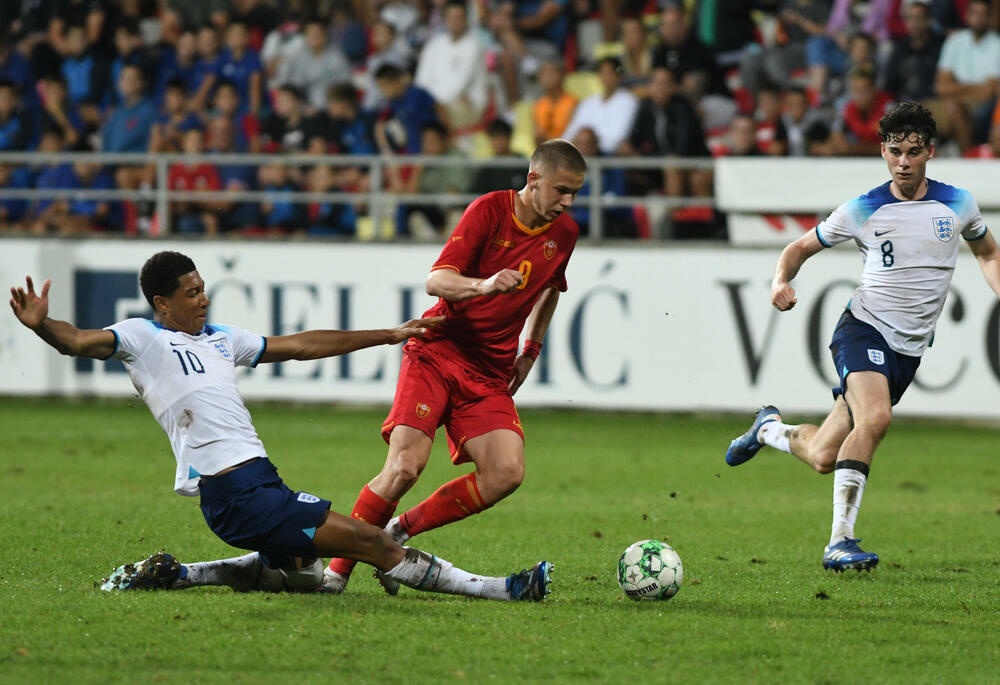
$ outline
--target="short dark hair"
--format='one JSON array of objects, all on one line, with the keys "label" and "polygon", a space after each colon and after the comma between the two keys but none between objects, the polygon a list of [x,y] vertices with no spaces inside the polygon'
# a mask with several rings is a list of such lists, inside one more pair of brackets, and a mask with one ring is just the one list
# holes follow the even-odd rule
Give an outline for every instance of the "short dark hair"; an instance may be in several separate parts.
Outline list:
[{"label": "short dark hair", "polygon": [[530,162],[530,169],[543,174],[559,170],[563,170],[585,175],[587,167],[583,156],[573,144],[563,139],[551,139],[540,144],[531,155]]},{"label": "short dark hair", "polygon": [[421,133],[432,131],[436,133],[446,140],[448,137],[449,131],[443,124],[436,120],[431,120],[421,126]]},{"label": "short dark hair", "polygon": [[621,75],[623,72],[623,62],[616,56],[610,55],[601,58],[596,62],[595,69],[598,70],[606,64],[611,65],[617,74]]},{"label": "short dark hair", "polygon": [[155,308],[154,301],[155,296],[171,297],[179,287],[179,277],[196,270],[194,263],[190,258],[183,254],[172,251],[162,251],[155,254],[146,261],[140,272],[140,287],[150,306]]},{"label": "short dark hair", "polygon": [[19,90],[14,82],[10,79],[2,78],[0,81],[0,89],[10,89],[14,91],[15,95],[19,94]]},{"label": "short dark hair", "polygon": [[486,128],[486,133],[488,137],[499,136],[513,137],[513,127],[505,119],[497,118],[490,121]]},{"label": "short dark hair", "polygon": [[444,5],[444,9],[446,10],[451,7],[460,7],[468,16],[468,7],[465,0],[446,0]]},{"label": "short dark hair", "polygon": [[305,96],[302,90],[298,87],[290,83],[286,83],[278,87],[278,91],[282,91],[290,95],[299,102],[303,101]]},{"label": "short dark hair", "polygon": [[374,75],[376,81],[385,79],[396,80],[403,76],[403,71],[399,66],[387,62],[378,67]]},{"label": "short dark hair", "polygon": [[358,91],[352,83],[348,82],[333,83],[328,89],[328,100],[333,101],[347,103],[354,105],[358,105]]},{"label": "short dark hair", "polygon": [[175,76],[168,79],[166,83],[166,90],[179,90],[185,93],[187,92],[187,82],[183,77]]},{"label": "short dark hair", "polygon": [[898,143],[915,135],[919,143],[926,146],[932,143],[937,134],[936,123],[931,112],[919,103],[905,100],[897,105],[881,117],[879,124],[879,135],[883,142],[890,143]]}]

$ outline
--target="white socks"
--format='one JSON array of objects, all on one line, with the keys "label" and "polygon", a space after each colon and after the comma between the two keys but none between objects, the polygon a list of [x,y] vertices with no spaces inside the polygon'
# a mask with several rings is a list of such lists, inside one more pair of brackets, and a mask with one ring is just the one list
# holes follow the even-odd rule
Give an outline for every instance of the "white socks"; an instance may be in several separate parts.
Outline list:
[{"label": "white socks", "polygon": [[869,469],[867,464],[852,460],[840,460],[836,465],[834,473],[833,516],[830,545],[842,542],[845,537],[851,539],[855,539],[854,528],[867,479]]},{"label": "white socks", "polygon": [[420,590],[500,600],[509,600],[510,596],[506,588],[506,578],[500,578],[477,576],[455,567],[449,562],[414,548],[405,547],[405,556],[397,566],[387,571],[386,575],[409,587]]},{"label": "white socks", "polygon": [[759,429],[757,437],[758,441],[766,445],[787,453],[791,453],[790,444],[790,433],[798,426],[786,424],[777,419],[766,423]]},{"label": "white socks", "polygon": [[195,563],[182,565],[182,576],[173,586],[178,589],[200,586],[228,586],[237,591],[248,591],[258,589],[280,589],[280,572],[274,570],[273,574],[278,574],[278,588],[259,587],[265,571],[270,571],[264,565],[256,551],[242,556],[228,559]]}]

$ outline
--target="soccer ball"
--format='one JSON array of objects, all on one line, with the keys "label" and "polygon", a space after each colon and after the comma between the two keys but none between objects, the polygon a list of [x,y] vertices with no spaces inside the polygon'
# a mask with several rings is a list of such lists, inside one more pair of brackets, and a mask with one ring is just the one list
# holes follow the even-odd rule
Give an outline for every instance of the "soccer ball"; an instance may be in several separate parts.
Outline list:
[{"label": "soccer ball", "polygon": [[650,600],[669,599],[677,593],[682,583],[683,569],[681,560],[673,548],[661,541],[648,539],[636,542],[628,547],[622,555],[618,564],[618,582],[623,592],[633,600]]}]

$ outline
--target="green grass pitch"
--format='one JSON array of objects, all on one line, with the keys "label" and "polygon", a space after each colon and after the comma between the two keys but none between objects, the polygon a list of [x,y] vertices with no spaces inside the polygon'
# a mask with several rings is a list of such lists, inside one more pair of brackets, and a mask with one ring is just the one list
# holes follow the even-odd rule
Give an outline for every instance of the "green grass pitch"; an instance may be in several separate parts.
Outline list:
[{"label": "green grass pitch", "polygon": [[[1000,435],[997,428],[908,419],[894,425],[876,457],[858,525],[864,549],[879,552],[883,563],[871,574],[823,572],[819,563],[830,525],[831,480],[770,449],[736,470],[721,459],[730,438],[744,429],[752,415],[725,418],[526,410],[528,477],[518,493],[482,515],[418,537],[414,543],[474,572],[504,575],[545,557],[556,564],[554,592],[543,604],[507,604],[428,595],[404,589],[396,598],[385,596],[365,568],[360,568],[344,596],[239,594],[219,589],[108,595],[94,586],[114,566],[165,548],[187,562],[236,554],[208,531],[195,500],[172,494],[174,464],[166,438],[138,400],[79,402],[6,398],[0,409],[0,683],[215,682],[797,682],[1000,682]],[[331,498],[337,511],[348,512],[359,487],[381,467],[385,449],[377,434],[383,411],[315,406],[251,406],[260,435],[287,484]],[[684,562],[684,586],[671,601],[635,603],[622,596],[614,578],[618,557],[629,543],[644,538],[663,538],[676,548]],[[429,466],[404,508],[464,471],[450,465],[440,438]]]}]

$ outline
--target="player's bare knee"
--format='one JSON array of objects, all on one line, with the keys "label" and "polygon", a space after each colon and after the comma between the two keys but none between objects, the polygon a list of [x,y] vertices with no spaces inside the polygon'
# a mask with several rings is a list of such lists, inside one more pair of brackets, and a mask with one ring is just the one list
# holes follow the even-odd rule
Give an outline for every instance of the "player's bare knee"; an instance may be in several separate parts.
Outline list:
[{"label": "player's bare knee", "polygon": [[395,454],[386,464],[385,470],[390,477],[397,491],[406,492],[416,483],[426,463],[422,456],[411,450],[405,449]]},{"label": "player's bare knee", "polygon": [[515,459],[511,458],[492,464],[487,471],[479,473],[479,477],[485,482],[487,492],[482,493],[485,498],[495,501],[508,495],[518,488],[523,481],[524,475],[524,464],[523,459]]},{"label": "player's bare knee", "polygon": [[821,474],[827,474],[833,471],[836,463],[837,455],[839,450],[835,449],[822,449],[811,452],[811,464],[816,471]]}]

